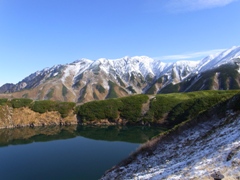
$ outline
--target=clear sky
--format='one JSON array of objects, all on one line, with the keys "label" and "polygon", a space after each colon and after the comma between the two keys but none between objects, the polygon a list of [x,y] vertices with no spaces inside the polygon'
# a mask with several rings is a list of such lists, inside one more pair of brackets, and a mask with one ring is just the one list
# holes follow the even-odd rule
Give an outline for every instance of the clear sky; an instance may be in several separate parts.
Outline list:
[{"label": "clear sky", "polygon": [[240,35],[240,0],[0,0],[0,85],[7,83],[16,83],[37,70],[41,70],[46,67],[52,67],[53,65],[70,63],[78,59],[85,58],[95,60],[99,58],[103,58],[113,59],[128,56],[145,55],[154,58],[160,59],[164,62],[181,59],[200,59],[208,54],[224,49],[240,45],[239,41]]}]

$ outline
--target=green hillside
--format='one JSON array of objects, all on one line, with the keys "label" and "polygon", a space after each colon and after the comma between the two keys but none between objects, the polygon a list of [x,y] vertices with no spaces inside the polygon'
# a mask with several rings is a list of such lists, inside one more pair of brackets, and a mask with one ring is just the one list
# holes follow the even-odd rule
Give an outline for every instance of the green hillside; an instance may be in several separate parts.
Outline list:
[{"label": "green hillside", "polygon": [[152,95],[134,95],[126,97],[92,101],[76,106],[76,104],[72,102],[62,102],[46,100],[40,101],[34,101],[30,99],[14,99],[10,100],[6,99],[0,99],[0,106],[7,105],[10,107],[15,108],[27,107],[35,112],[44,113],[50,111],[58,111],[63,118],[68,116],[71,111],[75,109],[75,113],[79,123],[83,124],[85,123],[89,124],[99,122],[101,125],[101,119],[116,124],[120,121],[126,124],[137,125],[160,125],[166,127],[172,127],[182,122],[195,117],[215,105],[219,103],[227,100],[239,92],[236,90],[227,90],[217,91],[209,90],[207,91],[198,91],[186,93],[176,93]]},{"label": "green hillside", "polygon": [[[195,91],[197,92],[181,93],[159,94],[155,96],[137,95],[121,98],[112,99],[99,101],[92,101],[76,107],[76,113],[79,119],[84,122],[89,121],[96,121],[102,119],[107,119],[111,121],[115,121],[118,117],[128,121],[129,124],[163,124],[168,126],[180,123],[188,119],[196,116],[200,113],[221,102],[226,100],[230,98],[234,95],[240,91]],[[148,108],[147,112],[143,113],[143,105],[148,103]]]}]

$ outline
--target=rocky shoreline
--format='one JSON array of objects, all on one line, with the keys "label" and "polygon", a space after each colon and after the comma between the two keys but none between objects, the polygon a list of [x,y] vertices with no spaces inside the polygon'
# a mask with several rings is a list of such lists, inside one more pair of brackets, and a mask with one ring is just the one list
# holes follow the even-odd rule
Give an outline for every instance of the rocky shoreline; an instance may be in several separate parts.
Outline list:
[{"label": "rocky shoreline", "polygon": [[[83,121],[78,118],[76,114],[72,111],[65,117],[63,118],[59,112],[55,111],[50,111],[43,113],[34,112],[34,111],[27,107],[15,108],[6,105],[2,105],[1,107],[0,105],[0,129],[9,128],[29,127],[50,126],[59,126],[80,125],[105,126],[113,126],[119,125],[124,126],[128,124],[129,122],[128,120],[120,118],[118,118],[112,121],[107,120],[109,119],[104,119],[88,121]],[[150,126],[150,124],[148,123],[142,123],[136,125],[146,126]]]},{"label": "rocky shoreline", "polygon": [[42,113],[35,112],[30,109],[26,107],[18,108],[13,108],[6,105],[2,106],[0,106],[0,129],[7,128],[16,128],[23,127],[48,126],[57,125],[62,126],[66,126],[71,125],[78,124],[78,121],[76,116],[72,111],[67,117],[63,118],[62,118],[60,113],[56,111],[51,111],[44,113],[40,114]]}]

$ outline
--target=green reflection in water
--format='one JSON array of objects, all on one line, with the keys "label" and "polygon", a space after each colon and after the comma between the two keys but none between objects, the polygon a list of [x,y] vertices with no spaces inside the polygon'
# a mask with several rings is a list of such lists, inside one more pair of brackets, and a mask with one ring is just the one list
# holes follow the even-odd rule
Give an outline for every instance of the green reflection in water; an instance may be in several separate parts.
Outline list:
[{"label": "green reflection in water", "polygon": [[71,126],[64,127],[56,126],[53,127],[44,127],[5,129],[0,130],[0,159],[0,169],[1,179],[7,179],[16,180],[20,179],[29,180],[35,179],[36,180],[66,179],[77,180],[93,180],[98,179],[103,175],[105,171],[118,163],[138,148],[140,144],[160,133],[161,129],[154,127],[111,126],[107,127]]},{"label": "green reflection in water", "polygon": [[113,141],[121,141],[135,143],[143,143],[160,133],[163,129],[156,127],[147,127],[125,126],[77,126],[50,126],[46,127],[39,127],[29,128],[31,127],[8,129],[0,129],[0,146],[27,144],[34,142],[44,142],[56,140],[60,140],[73,138],[79,136],[96,140]]}]

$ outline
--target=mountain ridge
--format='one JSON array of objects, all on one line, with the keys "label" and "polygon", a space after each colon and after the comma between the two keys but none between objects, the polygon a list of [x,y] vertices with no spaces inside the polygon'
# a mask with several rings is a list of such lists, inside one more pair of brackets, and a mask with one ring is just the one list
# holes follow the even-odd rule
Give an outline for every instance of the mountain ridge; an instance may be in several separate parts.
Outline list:
[{"label": "mountain ridge", "polygon": [[[117,97],[121,97],[136,93],[151,94],[175,92],[184,92],[197,90],[218,89],[232,89],[240,88],[239,61],[240,63],[240,46],[235,46],[218,54],[208,56],[200,61],[179,61],[172,63],[167,63],[145,56],[136,56],[130,57],[126,56],[118,59],[111,59],[101,58],[95,61],[84,58],[65,65],[57,65],[33,73],[16,84],[5,84],[0,87],[0,97],[4,97],[29,98],[37,100],[47,99],[65,101],[72,101],[80,103],[95,100],[99,100]],[[229,68],[238,73],[227,73],[223,71],[219,72],[218,67],[229,66]],[[203,82],[201,88],[197,83],[201,77]],[[218,77],[227,76],[224,80]],[[211,76],[207,76],[211,70]]]}]

